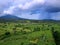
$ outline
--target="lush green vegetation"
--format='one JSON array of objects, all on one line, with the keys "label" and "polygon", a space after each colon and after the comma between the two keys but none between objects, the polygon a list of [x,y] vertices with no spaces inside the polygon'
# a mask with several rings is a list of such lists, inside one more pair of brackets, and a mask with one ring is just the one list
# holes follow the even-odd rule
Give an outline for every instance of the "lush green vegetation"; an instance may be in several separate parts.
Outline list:
[{"label": "lush green vegetation", "polygon": [[[60,23],[58,22],[40,22],[40,21],[37,23],[32,22],[28,21],[25,22],[27,23],[15,22],[0,22],[0,45],[57,45],[55,44],[59,45],[60,39]],[[35,22],[36,22],[36,21],[35,20]]]}]

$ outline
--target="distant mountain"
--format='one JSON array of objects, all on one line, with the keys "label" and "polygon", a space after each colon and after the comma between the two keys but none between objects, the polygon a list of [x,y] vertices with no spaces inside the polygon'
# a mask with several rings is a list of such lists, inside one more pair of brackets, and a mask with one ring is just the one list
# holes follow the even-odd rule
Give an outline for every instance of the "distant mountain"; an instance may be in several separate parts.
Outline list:
[{"label": "distant mountain", "polygon": [[26,19],[18,17],[13,15],[8,14],[4,14],[6,15],[0,17],[0,22],[23,22],[25,19],[26,21]]},{"label": "distant mountain", "polygon": [[[45,22],[49,22],[51,21],[54,22],[52,21],[56,22],[54,21],[60,22],[59,20],[55,20],[49,19],[38,20],[28,19],[18,17],[13,15],[8,14],[4,14],[6,15],[0,17],[0,22],[17,22],[17,21],[25,22],[25,20],[30,20],[32,22],[42,22],[40,21]],[[23,20],[24,21],[22,21],[22,20]]]},{"label": "distant mountain", "polygon": [[20,18],[16,16],[8,14],[4,14],[6,15],[0,17],[0,19],[9,20],[25,20],[22,18]]}]

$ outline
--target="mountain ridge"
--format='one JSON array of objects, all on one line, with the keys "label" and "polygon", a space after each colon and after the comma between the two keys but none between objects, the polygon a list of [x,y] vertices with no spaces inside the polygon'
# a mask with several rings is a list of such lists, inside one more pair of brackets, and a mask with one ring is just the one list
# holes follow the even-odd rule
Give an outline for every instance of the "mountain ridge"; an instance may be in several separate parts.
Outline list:
[{"label": "mountain ridge", "polygon": [[[18,17],[14,15],[6,14],[5,15],[0,17],[0,20],[3,20],[1,19],[6,20],[33,20],[35,19],[27,19]],[[56,20],[50,19],[43,19],[41,20],[35,20],[37,21],[60,21],[60,20]]]},{"label": "mountain ridge", "polygon": [[16,16],[8,14],[5,15],[0,17],[0,19],[11,20],[25,20],[22,18],[20,18]]}]

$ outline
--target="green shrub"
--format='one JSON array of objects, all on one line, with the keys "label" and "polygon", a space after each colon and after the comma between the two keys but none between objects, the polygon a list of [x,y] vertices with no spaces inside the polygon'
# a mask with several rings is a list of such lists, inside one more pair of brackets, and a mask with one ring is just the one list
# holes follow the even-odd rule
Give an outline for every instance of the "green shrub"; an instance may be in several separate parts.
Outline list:
[{"label": "green shrub", "polygon": [[2,35],[1,36],[0,40],[2,40],[9,37],[10,36],[10,32],[6,32]]}]

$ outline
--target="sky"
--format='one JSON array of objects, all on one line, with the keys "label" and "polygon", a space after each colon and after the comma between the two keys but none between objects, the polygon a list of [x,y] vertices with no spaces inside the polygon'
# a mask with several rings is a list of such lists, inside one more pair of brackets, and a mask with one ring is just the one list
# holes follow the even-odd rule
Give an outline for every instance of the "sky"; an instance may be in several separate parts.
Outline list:
[{"label": "sky", "polygon": [[8,14],[20,17],[20,18],[33,19],[38,20],[47,19],[60,20],[60,0],[0,0],[0,16],[2,16],[6,14]]}]

